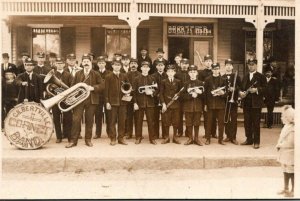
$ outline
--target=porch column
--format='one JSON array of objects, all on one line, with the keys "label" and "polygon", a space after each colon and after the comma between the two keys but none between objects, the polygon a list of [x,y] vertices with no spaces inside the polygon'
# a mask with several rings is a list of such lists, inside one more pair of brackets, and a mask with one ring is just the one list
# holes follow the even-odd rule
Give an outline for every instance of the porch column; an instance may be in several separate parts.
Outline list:
[{"label": "porch column", "polygon": [[137,58],[137,27],[135,26],[130,26],[131,28],[131,57],[133,58]]},{"label": "porch column", "polygon": [[1,45],[0,47],[1,51],[1,56],[2,54],[3,53],[8,53],[10,57],[10,62],[14,61],[13,60],[12,50],[11,45],[11,30],[10,21],[9,17],[2,17],[0,18],[1,22],[1,31],[0,35]]}]

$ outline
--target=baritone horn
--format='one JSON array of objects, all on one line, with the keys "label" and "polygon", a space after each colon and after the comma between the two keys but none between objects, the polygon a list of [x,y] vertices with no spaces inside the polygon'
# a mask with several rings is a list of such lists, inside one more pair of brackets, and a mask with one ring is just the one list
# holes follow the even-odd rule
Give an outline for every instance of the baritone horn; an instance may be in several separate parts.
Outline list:
[{"label": "baritone horn", "polygon": [[64,91],[64,90],[70,88],[67,85],[55,76],[55,72],[53,68],[45,77],[44,79],[44,83],[48,83],[46,87],[46,92],[52,96],[54,96]]},{"label": "baritone horn", "polygon": [[46,109],[49,110],[55,105],[58,104],[59,109],[63,112],[67,112],[69,111],[78,105],[89,97],[90,93],[89,85],[85,83],[77,83],[77,84],[71,87],[51,98],[46,100],[41,100],[41,102]]}]

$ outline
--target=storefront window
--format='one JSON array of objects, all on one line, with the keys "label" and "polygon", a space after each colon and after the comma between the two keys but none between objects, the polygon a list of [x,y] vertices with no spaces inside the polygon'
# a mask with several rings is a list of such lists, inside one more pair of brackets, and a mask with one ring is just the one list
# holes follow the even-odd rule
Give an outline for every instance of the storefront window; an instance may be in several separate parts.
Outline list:
[{"label": "storefront window", "polygon": [[130,47],[131,43],[130,36],[130,29],[107,29],[106,32],[106,51],[108,55],[109,58],[112,59],[114,54],[114,53],[129,54],[130,56],[130,51],[131,51]]},{"label": "storefront window", "polygon": [[33,49],[33,55],[35,56],[37,52],[44,52],[47,54],[49,54],[51,52],[56,53],[58,56],[60,52],[60,44],[59,29],[57,28],[33,28],[32,30],[33,42],[33,46],[32,51]]}]

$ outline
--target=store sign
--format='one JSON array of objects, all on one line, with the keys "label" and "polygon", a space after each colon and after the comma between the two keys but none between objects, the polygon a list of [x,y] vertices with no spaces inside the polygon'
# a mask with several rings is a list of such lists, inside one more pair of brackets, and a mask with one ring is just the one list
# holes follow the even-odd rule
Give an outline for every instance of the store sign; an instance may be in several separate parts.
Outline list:
[{"label": "store sign", "polygon": [[203,24],[205,23],[197,24],[187,24],[181,23],[183,24],[174,23],[170,23],[167,28],[168,30],[168,36],[213,36],[213,24]]}]

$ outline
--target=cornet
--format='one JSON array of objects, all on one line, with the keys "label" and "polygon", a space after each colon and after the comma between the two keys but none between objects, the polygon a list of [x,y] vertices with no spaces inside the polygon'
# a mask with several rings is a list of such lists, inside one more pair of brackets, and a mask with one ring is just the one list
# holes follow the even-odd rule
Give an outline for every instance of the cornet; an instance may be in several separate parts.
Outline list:
[{"label": "cornet", "polygon": [[197,86],[195,87],[191,87],[187,89],[187,92],[190,94],[194,92],[198,93],[195,91],[200,90],[203,92],[197,94],[202,94],[204,91],[204,87],[202,86]]},{"label": "cornet", "polygon": [[225,89],[227,87],[225,86],[221,87],[220,87],[216,89],[211,91],[211,93],[213,96],[217,96],[219,94],[216,94],[220,91]]},{"label": "cornet", "polygon": [[158,86],[156,82],[155,84],[142,86],[138,88],[138,92],[141,93],[145,93],[145,92],[147,89],[154,90],[154,88],[158,88]]}]

